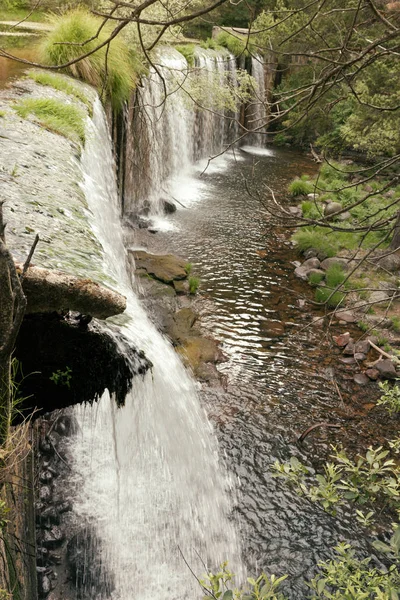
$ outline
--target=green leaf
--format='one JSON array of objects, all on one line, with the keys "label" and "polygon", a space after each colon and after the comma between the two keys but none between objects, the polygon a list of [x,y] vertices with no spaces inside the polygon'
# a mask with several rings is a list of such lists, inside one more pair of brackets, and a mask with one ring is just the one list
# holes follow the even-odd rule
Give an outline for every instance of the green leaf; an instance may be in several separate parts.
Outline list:
[{"label": "green leaf", "polygon": [[233,591],[231,590],[226,590],[222,598],[222,600],[233,600]]}]

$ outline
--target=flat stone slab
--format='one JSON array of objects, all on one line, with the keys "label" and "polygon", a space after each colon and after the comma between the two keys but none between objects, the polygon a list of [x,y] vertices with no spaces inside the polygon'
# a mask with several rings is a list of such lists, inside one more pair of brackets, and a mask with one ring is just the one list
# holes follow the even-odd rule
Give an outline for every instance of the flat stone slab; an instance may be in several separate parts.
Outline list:
[{"label": "flat stone slab", "polygon": [[164,283],[171,284],[175,281],[183,280],[188,276],[185,268],[187,261],[174,255],[157,255],[148,253],[144,251],[130,251],[134,258],[137,271],[142,274],[146,273],[150,276]]}]

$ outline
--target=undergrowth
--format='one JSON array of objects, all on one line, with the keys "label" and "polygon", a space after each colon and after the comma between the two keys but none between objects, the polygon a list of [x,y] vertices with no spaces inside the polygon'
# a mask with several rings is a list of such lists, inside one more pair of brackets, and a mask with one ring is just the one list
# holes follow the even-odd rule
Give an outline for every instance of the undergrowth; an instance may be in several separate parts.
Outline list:
[{"label": "undergrowth", "polygon": [[37,120],[41,125],[50,130],[58,133],[74,141],[79,141],[83,144],[85,140],[85,114],[82,110],[75,106],[63,103],[60,101],[52,99],[38,99],[28,98],[12,106],[21,118],[27,118],[30,114],[34,115]]},{"label": "undergrowth", "polygon": [[28,77],[40,84],[46,86],[50,86],[56,89],[76,98],[82,102],[91,110],[93,105],[84,92],[65,78],[59,75],[37,71],[32,71],[28,73]]}]

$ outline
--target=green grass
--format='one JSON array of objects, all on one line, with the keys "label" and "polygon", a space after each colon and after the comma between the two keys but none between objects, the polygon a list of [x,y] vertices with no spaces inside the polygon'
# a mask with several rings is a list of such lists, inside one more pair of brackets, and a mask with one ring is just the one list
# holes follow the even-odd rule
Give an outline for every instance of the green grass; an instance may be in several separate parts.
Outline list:
[{"label": "green grass", "polygon": [[179,45],[175,46],[175,49],[182,54],[185,58],[187,62],[189,67],[193,67],[195,62],[195,45],[193,44],[186,44],[182,45]]},{"label": "green grass", "polygon": [[205,49],[218,50],[222,48],[223,46],[219,44],[218,44],[216,40],[212,38],[208,38],[207,40],[203,41],[200,45],[201,47]]},{"label": "green grass", "polygon": [[365,333],[367,330],[368,332],[369,327],[368,323],[367,323],[363,321],[359,321],[358,323],[357,321],[357,326]]},{"label": "green grass", "polygon": [[315,248],[318,252],[324,252],[329,257],[335,256],[337,252],[337,245],[332,235],[327,235],[326,230],[319,228],[303,228],[294,234],[293,238],[297,243],[299,250],[303,252],[310,248]]},{"label": "green grass", "polygon": [[346,277],[346,275],[341,265],[339,264],[332,264],[326,271],[326,282],[327,286],[331,288],[335,288],[339,285],[342,284]]},{"label": "green grass", "polygon": [[199,286],[200,282],[199,278],[191,276],[188,281],[189,285],[189,293],[192,295],[196,294],[197,291]]},{"label": "green grass", "polygon": [[390,318],[392,325],[393,330],[398,333],[400,332],[400,318],[396,316],[391,316]]},{"label": "green grass", "polygon": [[386,234],[386,230],[371,232],[364,236],[359,233],[354,233],[349,228],[349,232],[343,231],[334,231],[321,227],[307,227],[299,230],[294,234],[292,239],[297,243],[299,250],[303,252],[310,248],[314,248],[319,252],[323,252],[329,257],[336,256],[340,250],[356,250],[361,242],[361,248],[367,249],[372,247],[381,241],[380,248],[383,249],[388,246],[389,240],[382,241]]},{"label": "green grass", "polygon": [[[86,58],[68,67],[66,72],[94,86],[100,91],[104,89],[114,109],[119,110],[123,103],[127,101],[143,68],[137,57],[129,51],[128,47],[120,35],[110,42],[108,53],[105,46]],[[88,39],[96,35],[102,20],[92,15],[85,9],[81,7],[59,16],[55,16],[51,18],[52,31],[45,37],[40,46],[41,59],[45,64],[54,65],[60,65],[65,64],[87,52],[93,50],[101,43],[107,40],[113,28],[111,24],[103,27],[98,38],[86,43]]]},{"label": "green grass", "polygon": [[288,190],[291,195],[295,197],[308,194],[313,192],[314,186],[310,182],[300,179],[296,179],[288,185]]},{"label": "green grass", "polygon": [[335,292],[329,300],[328,299],[331,294],[333,290],[327,287],[318,287],[315,293],[315,297],[316,301],[322,303],[326,303],[328,307],[333,308],[343,304],[345,296],[340,292]]},{"label": "green grass", "polygon": [[323,216],[323,212],[322,205],[311,200],[309,201],[304,201],[301,206],[302,210],[303,217],[311,219],[321,219]]},{"label": "green grass", "polygon": [[76,98],[82,102],[91,110],[92,108],[92,104],[83,91],[63,77],[59,75],[53,74],[46,72],[32,71],[28,73],[28,77],[32,79],[39,84],[52,87],[67,94]]},{"label": "green grass", "polygon": [[[20,21],[25,18],[27,22],[44,22],[46,19],[46,13],[42,11],[34,10],[30,15],[30,9],[15,9],[12,8],[4,10],[2,8],[1,16],[1,20],[8,21]],[[30,17],[26,18],[28,14]]]},{"label": "green grass", "polygon": [[76,142],[77,141],[84,143],[85,139],[85,113],[76,106],[70,105],[54,99],[33,99],[29,98],[18,103],[12,106],[21,118],[26,118],[30,115],[34,115],[40,124],[50,130],[58,133]]},{"label": "green grass", "polygon": [[2,110],[0,110],[0,118],[4,118],[6,115],[6,111]]},{"label": "green grass", "polygon": [[187,275],[189,276],[191,274],[193,265],[190,262],[186,264],[184,268]]},{"label": "green grass", "polygon": [[312,273],[309,278],[309,282],[311,286],[315,287],[319,285],[324,278],[324,275],[321,273]]}]

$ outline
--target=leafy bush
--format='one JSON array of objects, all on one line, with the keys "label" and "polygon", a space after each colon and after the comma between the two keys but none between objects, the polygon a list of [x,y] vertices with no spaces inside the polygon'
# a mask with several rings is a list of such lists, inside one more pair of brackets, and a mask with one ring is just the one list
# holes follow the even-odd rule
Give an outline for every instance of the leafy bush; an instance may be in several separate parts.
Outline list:
[{"label": "leafy bush", "polygon": [[209,572],[204,579],[200,580],[200,583],[207,595],[203,596],[203,600],[208,600],[212,598],[223,600],[285,600],[284,595],[277,590],[281,584],[287,577],[287,575],[277,577],[274,575],[269,576],[263,572],[257,579],[249,577],[247,580],[251,587],[250,591],[246,590],[241,590],[237,588],[231,590],[228,586],[234,577],[227,567],[226,561],[220,566],[220,570],[215,574]]},{"label": "leafy bush", "polygon": [[84,144],[85,138],[85,113],[77,107],[72,105],[66,104],[54,99],[38,99],[28,98],[12,106],[22,118],[26,118],[29,114],[33,114],[37,119],[41,125],[66,137],[74,141],[78,140]]},{"label": "leafy bush", "polygon": [[[68,73],[96,87],[100,90],[104,88],[115,109],[119,109],[128,98],[135,84],[138,74],[143,70],[137,58],[130,53],[128,48],[121,36],[117,36],[109,45],[109,49],[105,46],[78,62],[66,68]],[[106,41],[112,30],[112,25],[105,25],[97,37],[96,35],[102,20],[92,15],[83,8],[78,8],[60,16],[52,16],[51,21],[52,29],[45,38],[40,47],[41,58],[44,63],[52,65],[60,65],[65,64],[87,52],[93,50],[100,44]],[[93,37],[95,38],[88,42]]]},{"label": "leafy bush", "polygon": [[386,407],[390,415],[396,414],[400,412],[400,389],[397,385],[390,387],[389,383],[387,381],[379,383],[379,386],[384,392],[377,402],[377,405],[382,405]]},{"label": "leafy bush", "polygon": [[288,189],[289,193],[294,197],[302,195],[306,195],[313,192],[314,188],[312,184],[308,182],[301,179],[296,179],[288,185]]},{"label": "leafy bush", "polygon": [[247,43],[248,41],[247,36],[243,36],[239,34],[231,34],[225,31],[221,31],[218,35],[215,41],[217,45],[227,48],[233,55],[238,56],[249,56],[249,48]]},{"label": "leafy bush", "polygon": [[92,104],[83,91],[79,89],[76,85],[74,85],[65,78],[59,75],[52,74],[47,72],[34,71],[30,71],[27,76],[39,84],[52,87],[76,98],[82,102],[91,110]]}]

